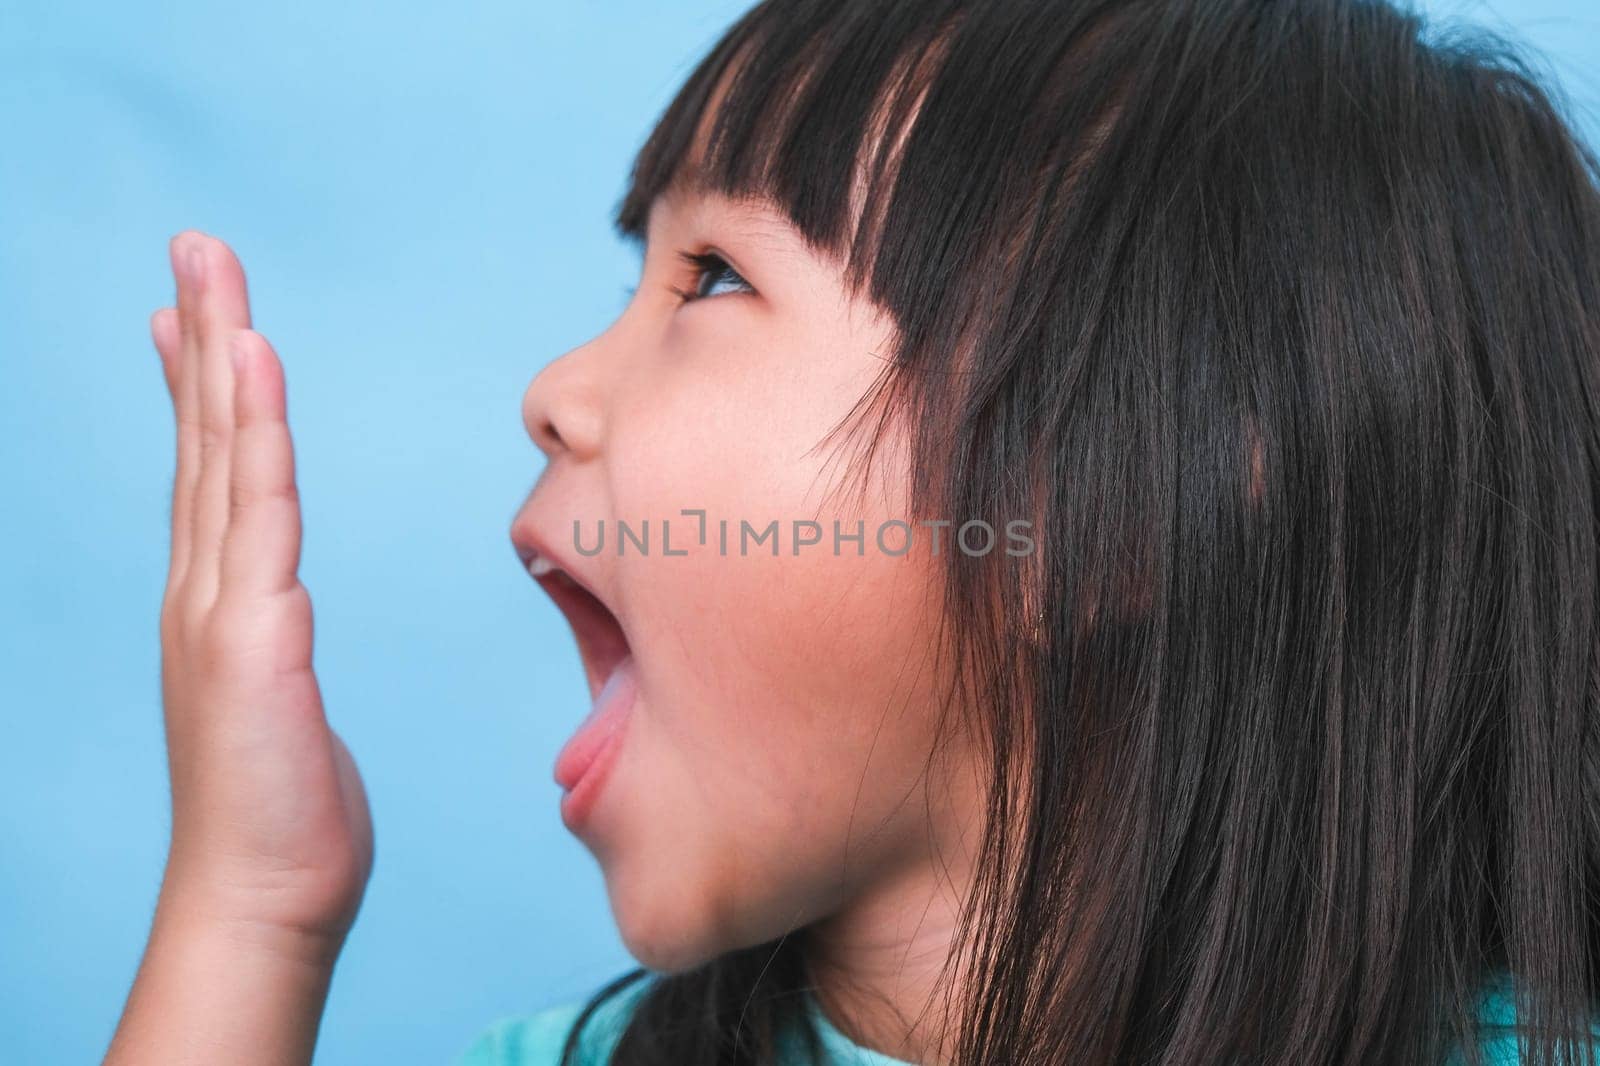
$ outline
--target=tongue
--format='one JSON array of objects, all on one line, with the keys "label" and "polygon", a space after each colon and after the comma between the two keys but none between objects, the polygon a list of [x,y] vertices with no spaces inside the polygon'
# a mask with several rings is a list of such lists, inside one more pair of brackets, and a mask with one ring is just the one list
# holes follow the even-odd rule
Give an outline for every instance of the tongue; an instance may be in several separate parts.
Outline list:
[{"label": "tongue", "polygon": [[618,662],[597,695],[592,709],[557,757],[554,773],[555,780],[565,791],[573,789],[623,722],[634,701],[636,683],[633,658],[630,653]]}]

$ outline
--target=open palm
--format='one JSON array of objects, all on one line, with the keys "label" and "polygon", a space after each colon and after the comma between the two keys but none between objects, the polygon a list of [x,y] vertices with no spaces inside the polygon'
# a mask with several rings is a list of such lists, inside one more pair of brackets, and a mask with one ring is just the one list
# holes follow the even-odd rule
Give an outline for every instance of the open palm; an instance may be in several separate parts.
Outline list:
[{"label": "open palm", "polygon": [[270,343],[252,328],[243,269],[226,243],[186,230],[170,242],[178,305],[154,312],[150,326],[174,406],[177,448],[169,576],[160,613],[163,701],[173,808],[171,852],[163,892],[226,920],[253,922],[339,941],[348,930],[361,903],[373,856],[372,826],[364,788],[349,751],[327,723],[312,660],[313,622],[310,596],[298,577],[301,520],[282,366]]}]

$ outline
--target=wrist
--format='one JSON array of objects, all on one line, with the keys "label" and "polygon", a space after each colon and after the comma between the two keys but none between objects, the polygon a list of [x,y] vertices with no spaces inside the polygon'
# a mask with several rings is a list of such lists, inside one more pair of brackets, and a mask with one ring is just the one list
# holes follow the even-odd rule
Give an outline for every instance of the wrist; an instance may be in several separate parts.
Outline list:
[{"label": "wrist", "polygon": [[211,899],[169,883],[163,886],[149,940],[119,1026],[105,1060],[108,1066],[189,1066],[225,1062],[239,1066],[310,1063],[342,939],[219,908]]},{"label": "wrist", "polygon": [[319,929],[282,922],[228,903],[224,894],[189,886],[164,883],[157,904],[151,937],[202,943],[255,964],[298,969],[310,974],[331,973],[344,944],[346,930],[340,927]]}]

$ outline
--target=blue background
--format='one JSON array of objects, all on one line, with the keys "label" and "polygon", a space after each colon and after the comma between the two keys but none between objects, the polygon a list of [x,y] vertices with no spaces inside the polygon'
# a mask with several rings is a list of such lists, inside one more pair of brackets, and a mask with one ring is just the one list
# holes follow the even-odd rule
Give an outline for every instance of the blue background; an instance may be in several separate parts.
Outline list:
[{"label": "blue background", "polygon": [[[0,471],[0,1000],[0,1043],[6,1063],[91,1063],[104,1053],[140,955],[164,860],[168,815],[159,700],[157,617],[167,558],[173,422],[146,320],[172,297],[166,241],[189,226],[227,239],[245,264],[256,323],[286,361],[306,526],[302,575],[315,600],[318,672],[330,717],[363,768],[379,834],[375,874],[336,976],[319,1044],[318,1063],[444,1063],[496,1017],[578,997],[631,963],[614,932],[597,866],[559,822],[550,765],[588,703],[571,638],[559,614],[518,567],[506,531],[541,462],[520,423],[520,396],[539,367],[602,330],[621,309],[638,262],[608,225],[632,155],[676,86],[746,2],[228,4],[12,0],[0,7]],[[1506,0],[1433,7],[1514,31],[1547,53],[1593,142],[1600,136],[1600,14],[1588,0]]]}]

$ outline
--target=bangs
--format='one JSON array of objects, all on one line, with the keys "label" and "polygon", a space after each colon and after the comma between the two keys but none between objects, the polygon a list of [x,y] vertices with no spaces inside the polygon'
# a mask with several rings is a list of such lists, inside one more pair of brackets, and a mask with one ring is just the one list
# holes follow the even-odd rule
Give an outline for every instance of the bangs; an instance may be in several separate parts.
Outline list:
[{"label": "bangs", "polygon": [[[629,241],[644,242],[651,204],[660,196],[702,192],[767,203],[787,218],[815,251],[842,260],[853,295],[876,277],[908,277],[904,263],[948,262],[1008,221],[1012,234],[1030,231],[1015,211],[1024,204],[1036,224],[1042,197],[1064,178],[1077,178],[1083,154],[1075,149],[1102,141],[1127,57],[1099,47],[1114,19],[1095,4],[1046,5],[1024,18],[952,2],[800,3],[766,0],[739,20],[696,67],[641,148],[615,217],[616,230]],[[885,284],[871,293],[873,300],[896,311]]]},{"label": "bangs", "polygon": [[[815,253],[846,261],[848,287],[858,296],[870,236],[860,227],[865,203],[885,204],[893,176],[884,131],[904,127],[913,104],[926,87],[945,19],[909,14],[894,18],[857,4],[776,5],[764,2],[747,13],[699,64],[665,112],[635,160],[629,186],[616,212],[615,225],[622,237],[643,243],[652,204],[659,198],[709,193],[770,206],[788,219]],[[873,232],[882,219],[881,210],[868,223]]]}]

